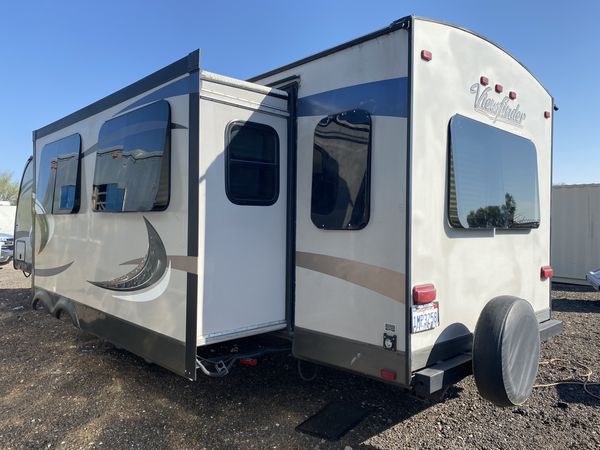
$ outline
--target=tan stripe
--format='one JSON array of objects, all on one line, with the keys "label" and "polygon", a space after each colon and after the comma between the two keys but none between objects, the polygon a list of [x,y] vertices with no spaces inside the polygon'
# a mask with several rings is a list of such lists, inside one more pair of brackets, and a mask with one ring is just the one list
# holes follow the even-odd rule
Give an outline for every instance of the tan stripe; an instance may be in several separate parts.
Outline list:
[{"label": "tan stripe", "polygon": [[405,274],[381,267],[360,262],[353,260],[320,254],[301,252],[296,252],[296,266],[329,275],[369,289],[401,303],[405,303]]},{"label": "tan stripe", "polygon": [[[180,270],[186,272],[194,274],[198,274],[198,258],[196,257],[180,255],[171,255],[167,257],[171,263],[171,267],[176,270]],[[138,258],[136,259],[130,260],[123,263],[120,265],[134,265],[138,264],[142,262],[142,258]]]},{"label": "tan stripe", "polygon": [[172,268],[194,274],[198,274],[198,257],[178,255],[173,255],[168,257],[171,262]]}]

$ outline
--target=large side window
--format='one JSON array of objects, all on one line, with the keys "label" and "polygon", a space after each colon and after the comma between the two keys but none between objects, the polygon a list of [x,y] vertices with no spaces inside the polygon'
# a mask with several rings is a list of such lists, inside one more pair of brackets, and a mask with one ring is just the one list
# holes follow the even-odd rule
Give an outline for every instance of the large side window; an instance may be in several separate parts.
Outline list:
[{"label": "large side window", "polygon": [[266,206],[274,204],[277,200],[279,193],[279,142],[277,133],[272,127],[262,124],[251,122],[233,122],[228,128],[227,136],[228,140],[225,154],[226,186],[226,194],[231,202],[240,205],[259,205]]},{"label": "large side window", "polygon": [[99,134],[93,185],[92,206],[93,211],[108,212],[151,211],[165,210],[169,202],[170,186],[170,111],[169,102],[162,100],[104,122]]},{"label": "large side window", "polygon": [[311,209],[311,219],[316,226],[323,229],[338,230],[355,230],[364,228],[368,223],[370,215],[370,155],[371,123],[370,116],[366,111],[352,110],[323,118],[316,126],[314,137]]},{"label": "large side window", "polygon": [[450,225],[455,228],[474,229],[491,229],[538,228],[540,221],[537,160],[536,148],[532,141],[517,135],[460,115],[455,115],[450,122],[449,177],[449,189],[448,214]]},{"label": "large side window", "polygon": [[80,166],[81,138],[79,134],[75,134],[45,145],[41,151],[36,197],[45,214],[64,214],[75,213],[79,210],[80,192]]}]

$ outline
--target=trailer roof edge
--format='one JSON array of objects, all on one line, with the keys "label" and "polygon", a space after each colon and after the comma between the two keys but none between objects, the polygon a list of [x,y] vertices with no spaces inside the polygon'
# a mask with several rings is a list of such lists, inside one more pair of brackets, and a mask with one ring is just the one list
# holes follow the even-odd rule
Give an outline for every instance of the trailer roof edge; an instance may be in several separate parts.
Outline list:
[{"label": "trailer roof edge", "polygon": [[524,64],[511,53],[497,43],[478,33],[462,27],[444,21],[418,16],[412,16],[412,20],[413,19],[435,23],[458,29],[462,31],[473,35],[489,43],[508,55],[516,62],[524,68],[537,82],[552,99],[553,107],[554,105],[554,98],[548,90],[526,65]]},{"label": "trailer roof edge", "polygon": [[306,57],[285,65],[247,79],[250,82],[255,82],[260,79],[265,78],[301,65],[326,56],[369,40],[388,34],[399,29],[408,28],[413,16],[407,16],[400,19],[396,20],[386,27],[367,34],[330,48]]},{"label": "trailer roof edge", "polygon": [[482,35],[465,28],[447,22],[420,16],[411,15],[404,17],[393,22],[386,27],[367,34],[317,53],[287,64],[283,66],[249,78],[247,81],[253,82],[293,68],[361,43],[381,36],[403,28],[410,28],[410,23],[414,20],[419,20],[431,22],[455,28],[473,35],[493,45],[508,55],[525,69],[538,83],[552,99],[554,105],[554,99],[548,90],[534,74],[517,58],[501,46]]},{"label": "trailer roof edge", "polygon": [[187,73],[199,70],[199,48],[186,56],[123,88],[97,101],[74,112],[33,132],[33,137],[34,141],[89,117],[158,86]]}]

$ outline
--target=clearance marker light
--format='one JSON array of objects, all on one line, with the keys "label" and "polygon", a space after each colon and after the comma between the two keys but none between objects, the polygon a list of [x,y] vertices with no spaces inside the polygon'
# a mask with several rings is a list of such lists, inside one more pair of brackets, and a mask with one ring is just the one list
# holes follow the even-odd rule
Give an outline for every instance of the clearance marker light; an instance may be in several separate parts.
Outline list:
[{"label": "clearance marker light", "polygon": [[544,117],[547,119],[551,117],[551,113],[549,111],[545,111],[544,113]]},{"label": "clearance marker light", "polygon": [[541,270],[540,274],[542,279],[549,279],[553,277],[553,270],[551,266],[543,266],[542,268],[541,266]]},{"label": "clearance marker light", "polygon": [[496,84],[495,87],[495,91],[498,93],[502,93],[503,91],[503,86],[500,84]]},{"label": "clearance marker light", "polygon": [[509,97],[511,100],[515,100],[517,97],[517,93],[513,91],[510,91],[509,93]]},{"label": "clearance marker light", "polygon": [[421,53],[421,58],[426,61],[431,61],[432,59],[432,54],[430,51],[426,50],[422,50]]},{"label": "clearance marker light", "polygon": [[487,86],[489,83],[489,79],[487,77],[483,76],[481,76],[480,79],[480,84],[484,86]]}]

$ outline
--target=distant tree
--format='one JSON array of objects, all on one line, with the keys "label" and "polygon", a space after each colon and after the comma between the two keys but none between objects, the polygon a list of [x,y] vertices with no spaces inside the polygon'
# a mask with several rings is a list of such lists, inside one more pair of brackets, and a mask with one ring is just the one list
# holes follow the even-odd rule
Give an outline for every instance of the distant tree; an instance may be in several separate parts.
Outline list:
[{"label": "distant tree", "polygon": [[467,215],[467,221],[470,227],[479,228],[500,227],[502,228],[512,226],[515,219],[516,203],[512,195],[506,192],[505,197],[505,203],[500,206],[492,205],[472,211]]},{"label": "distant tree", "polygon": [[0,172],[0,201],[9,201],[12,205],[16,205],[18,195],[19,187],[19,182],[12,182],[12,173],[8,172]]}]

